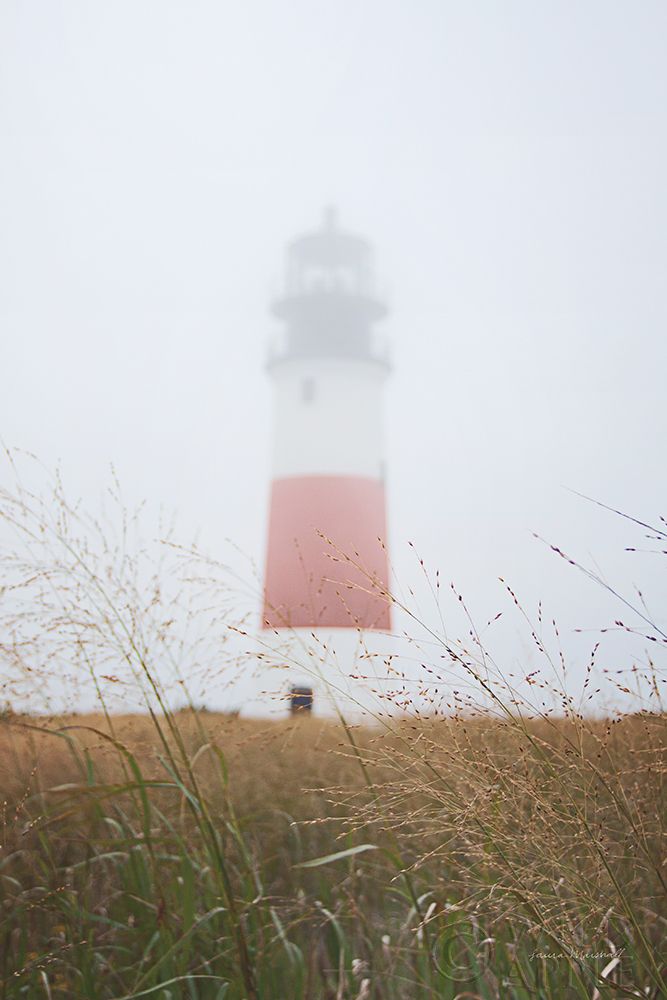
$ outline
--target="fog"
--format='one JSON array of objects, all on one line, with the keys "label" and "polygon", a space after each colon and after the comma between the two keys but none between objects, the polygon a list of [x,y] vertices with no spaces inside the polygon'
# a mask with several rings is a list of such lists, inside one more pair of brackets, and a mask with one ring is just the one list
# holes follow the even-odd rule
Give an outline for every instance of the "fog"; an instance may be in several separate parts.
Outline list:
[{"label": "fog", "polygon": [[[149,518],[174,509],[180,534],[228,560],[231,543],[261,569],[266,538],[271,432],[267,345],[278,325],[268,306],[282,279],[288,240],[319,225],[324,205],[336,204],[342,227],[369,238],[389,315],[382,328],[392,345],[393,369],[385,392],[389,541],[395,580],[420,592],[420,559],[458,587],[481,624],[511,606],[500,576],[535,610],[539,599],[570,641],[573,669],[582,675],[596,634],[572,634],[609,625],[620,612],[611,595],[553,553],[534,532],[591,568],[631,599],[635,584],[664,624],[664,558],[624,550],[647,547],[640,528],[580,498],[578,492],[648,521],[665,512],[666,237],[667,8],[660,2],[529,3],[367,2],[74,2],[6,0],[0,9],[0,315],[3,356],[0,393],[0,434],[6,445],[32,451],[50,468],[59,463],[68,489],[94,510],[114,468],[130,505],[146,498]],[[508,664],[531,654],[517,628],[502,640]]]}]

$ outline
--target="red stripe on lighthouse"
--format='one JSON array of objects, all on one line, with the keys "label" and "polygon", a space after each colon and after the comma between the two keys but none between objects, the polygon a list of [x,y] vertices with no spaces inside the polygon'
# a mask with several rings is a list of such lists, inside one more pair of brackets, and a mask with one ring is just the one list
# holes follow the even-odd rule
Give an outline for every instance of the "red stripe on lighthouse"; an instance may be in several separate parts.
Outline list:
[{"label": "red stripe on lighthouse", "polygon": [[388,590],[388,564],[386,551],[379,539],[384,540],[386,531],[384,485],[380,480],[358,476],[318,476],[289,477],[275,480],[272,485],[265,586],[264,627],[360,627],[368,629],[389,629],[391,616],[386,594]]}]

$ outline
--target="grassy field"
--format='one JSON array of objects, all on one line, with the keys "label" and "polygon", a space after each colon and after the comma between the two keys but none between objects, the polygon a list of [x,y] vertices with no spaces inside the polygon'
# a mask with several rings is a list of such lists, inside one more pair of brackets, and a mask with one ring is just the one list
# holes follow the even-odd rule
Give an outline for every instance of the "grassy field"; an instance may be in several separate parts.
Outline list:
[{"label": "grassy field", "polygon": [[[666,996],[667,915],[664,671],[659,670],[667,636],[643,600],[609,593],[630,623],[615,620],[614,632],[638,647],[624,664],[600,651],[597,636],[578,690],[572,690],[555,622],[545,622],[539,602],[534,621],[506,589],[533,650],[531,666],[508,676],[484,645],[459,594],[449,595],[465,626],[456,642],[445,631],[438,574],[429,584],[441,625],[424,626],[429,645],[413,647],[422,662],[417,697],[408,696],[399,664],[384,660],[397,685],[362,726],[307,718],[268,722],[193,709],[190,698],[257,662],[280,678],[283,654],[263,644],[238,662],[236,641],[249,644],[248,616],[238,618],[223,566],[163,535],[149,547],[137,516],[126,512],[117,483],[110,489],[106,517],[92,518],[66,499],[59,477],[47,497],[28,489],[17,468],[15,487],[0,490],[0,689],[8,707],[0,716],[0,999],[312,1000],[555,1000]],[[613,707],[607,719],[586,714],[604,689],[628,698],[632,686],[637,709],[628,715]],[[52,693],[78,705],[80,690],[100,714],[46,715]],[[636,522],[661,557],[667,535],[663,519],[655,528]],[[387,593],[409,627],[421,627],[412,610]],[[119,700],[142,709],[135,714],[117,714]]]},{"label": "grassy field", "polygon": [[2,997],[177,998],[386,998],[662,996],[665,929],[664,802],[665,716],[642,714],[608,722],[468,718],[356,728],[308,718],[268,723],[203,712],[180,712],[163,716],[87,716],[40,720],[6,715],[0,733],[3,811],[0,861]]}]

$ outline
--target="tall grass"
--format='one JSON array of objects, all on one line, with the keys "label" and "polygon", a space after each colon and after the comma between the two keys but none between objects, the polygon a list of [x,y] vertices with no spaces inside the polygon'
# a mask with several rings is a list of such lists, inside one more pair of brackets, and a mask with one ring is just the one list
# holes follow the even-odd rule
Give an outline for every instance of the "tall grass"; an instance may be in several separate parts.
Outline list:
[{"label": "tall grass", "polygon": [[[466,643],[455,643],[404,606],[403,613],[429,637],[430,651],[410,696],[408,680],[389,657],[380,710],[361,727],[340,719],[251,720],[195,709],[185,678],[204,690],[214,674],[234,665],[224,637],[249,625],[234,614],[230,593],[210,581],[215,566],[167,538],[166,561],[132,539],[136,519],[122,513],[105,523],[89,520],[55,480],[53,497],[46,501],[18,481],[1,499],[6,545],[0,622],[6,709],[0,723],[1,850],[0,855],[0,997],[134,998],[329,998],[333,1000],[665,996],[665,716],[660,699],[661,676],[653,661],[634,673],[647,707],[598,719],[582,711],[598,670],[594,659],[580,693],[568,691],[559,657],[550,654],[540,621],[525,623],[545,662],[518,686],[502,672],[472,624]],[[83,715],[47,712],[58,675],[71,685],[85,675],[97,709]],[[643,615],[645,641],[661,649],[661,628]],[[20,711],[42,692],[42,714]],[[137,712],[118,714],[118,690]],[[124,511],[116,485],[110,494],[113,510]]]}]

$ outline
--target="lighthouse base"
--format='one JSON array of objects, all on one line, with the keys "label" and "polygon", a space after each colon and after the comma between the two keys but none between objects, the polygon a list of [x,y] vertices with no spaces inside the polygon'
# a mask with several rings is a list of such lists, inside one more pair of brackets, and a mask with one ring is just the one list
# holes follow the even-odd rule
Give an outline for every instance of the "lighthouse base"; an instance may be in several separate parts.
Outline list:
[{"label": "lighthouse base", "polygon": [[261,640],[262,664],[261,696],[246,705],[245,714],[267,715],[279,718],[291,713],[294,689],[308,689],[312,695],[310,714],[322,718],[341,718],[354,723],[370,723],[394,712],[386,693],[397,685],[393,665],[395,641],[393,636],[375,631],[366,632],[349,629],[294,629],[280,632],[266,632]]}]

